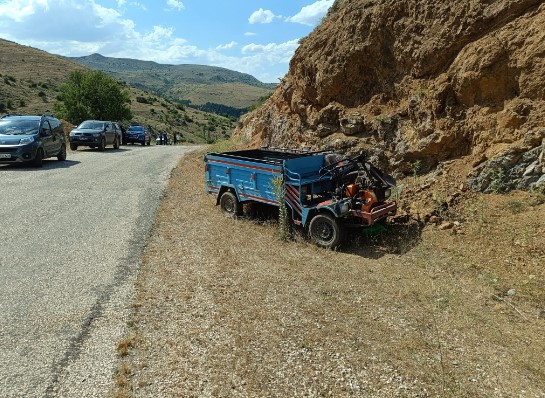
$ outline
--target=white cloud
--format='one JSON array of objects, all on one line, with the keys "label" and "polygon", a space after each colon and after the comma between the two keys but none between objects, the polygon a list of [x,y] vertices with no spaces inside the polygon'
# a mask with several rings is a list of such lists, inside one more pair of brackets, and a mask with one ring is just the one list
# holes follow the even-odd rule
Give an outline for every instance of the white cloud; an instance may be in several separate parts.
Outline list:
[{"label": "white cloud", "polygon": [[47,0],[37,0],[33,2],[26,1],[22,0],[8,0],[1,4],[0,5],[0,18],[2,19],[7,18],[17,22],[21,22],[25,18],[33,15],[37,12],[50,9]]},{"label": "white cloud", "polygon": [[256,36],[257,34],[253,32],[246,32],[245,31],[244,36],[249,36],[247,37],[252,36]]},{"label": "white cloud", "polygon": [[291,22],[298,23],[310,26],[314,26],[318,24],[321,20],[327,13],[329,9],[333,4],[335,0],[319,0],[312,4],[307,6],[303,7],[300,12],[293,16],[286,19],[286,21]]},{"label": "white cloud", "polygon": [[293,40],[281,44],[271,43],[265,45],[252,43],[247,45],[242,48],[242,55],[264,55],[268,59],[280,59],[289,60],[293,55],[295,51],[299,45],[297,40]]},{"label": "white cloud", "polygon": [[234,41],[231,41],[230,43],[222,45],[217,46],[216,48],[217,50],[221,50],[232,49],[238,45],[238,43]]},{"label": "white cloud", "polygon": [[181,2],[183,1],[175,0],[167,0],[167,5],[169,8],[170,9],[176,9],[180,11],[181,10],[185,8],[183,3]]},{"label": "white cloud", "polygon": [[275,15],[272,11],[268,10],[263,10],[261,7],[260,9],[252,13],[248,20],[250,24],[257,24],[255,23],[267,24],[273,22],[275,18],[280,18],[280,16],[275,16]]}]

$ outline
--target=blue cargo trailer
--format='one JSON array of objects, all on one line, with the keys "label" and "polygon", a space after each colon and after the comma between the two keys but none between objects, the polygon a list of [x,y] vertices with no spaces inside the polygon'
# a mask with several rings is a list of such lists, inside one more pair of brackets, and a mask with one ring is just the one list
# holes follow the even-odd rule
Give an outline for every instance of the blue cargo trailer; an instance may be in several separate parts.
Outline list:
[{"label": "blue cargo trailer", "polygon": [[281,206],[275,184],[280,180],[283,201],[294,224],[302,226],[308,230],[311,238],[319,247],[333,248],[341,243],[344,229],[348,227],[367,227],[382,221],[396,213],[397,207],[395,201],[387,201],[395,184],[395,180],[366,161],[363,153],[351,159],[329,152],[319,152],[315,153],[261,149],[253,149],[219,153],[207,153],[204,158],[205,166],[206,189],[208,193],[215,195],[223,213],[234,217],[242,215],[243,204],[247,202],[260,202],[275,206]]}]

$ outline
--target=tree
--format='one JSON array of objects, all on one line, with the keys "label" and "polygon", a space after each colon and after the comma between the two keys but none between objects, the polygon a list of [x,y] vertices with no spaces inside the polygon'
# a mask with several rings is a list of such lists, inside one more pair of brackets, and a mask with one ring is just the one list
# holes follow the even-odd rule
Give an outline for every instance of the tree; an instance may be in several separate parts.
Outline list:
[{"label": "tree", "polygon": [[115,80],[104,73],[100,71],[75,71],[70,74],[68,82],[60,86],[60,98],[62,102],[56,104],[54,108],[58,116],[74,124],[78,124],[84,120],[90,119],[103,120],[112,120],[119,121],[132,119],[132,114],[129,106],[130,102],[128,93],[120,88],[120,84]]}]

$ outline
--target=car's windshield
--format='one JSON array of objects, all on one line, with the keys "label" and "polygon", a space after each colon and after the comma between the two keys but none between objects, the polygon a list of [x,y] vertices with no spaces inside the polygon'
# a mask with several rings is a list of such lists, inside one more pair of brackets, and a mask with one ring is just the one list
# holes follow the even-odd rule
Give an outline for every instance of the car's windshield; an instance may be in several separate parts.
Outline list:
[{"label": "car's windshield", "polygon": [[0,134],[7,135],[30,135],[38,133],[40,122],[39,120],[0,120]]},{"label": "car's windshield", "polygon": [[129,126],[128,131],[131,132],[143,132],[144,130],[145,129],[141,126]]},{"label": "car's windshield", "polygon": [[78,129],[85,129],[102,130],[104,127],[104,123],[96,121],[83,121],[78,127]]}]

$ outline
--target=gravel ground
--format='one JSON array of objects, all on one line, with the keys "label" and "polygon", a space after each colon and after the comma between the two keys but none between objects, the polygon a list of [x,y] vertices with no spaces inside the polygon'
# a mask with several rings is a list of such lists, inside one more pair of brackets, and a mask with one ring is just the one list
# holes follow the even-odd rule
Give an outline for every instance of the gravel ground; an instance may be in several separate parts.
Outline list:
[{"label": "gravel ground", "polygon": [[103,397],[111,388],[116,362],[115,343],[126,331],[128,304],[132,298],[140,254],[151,229],[156,211],[172,169],[189,147],[129,147],[118,150],[107,149],[104,153],[89,149],[69,153],[68,161],[46,160],[42,169],[0,164],[0,229],[2,233],[0,256],[0,396],[7,397]]}]

